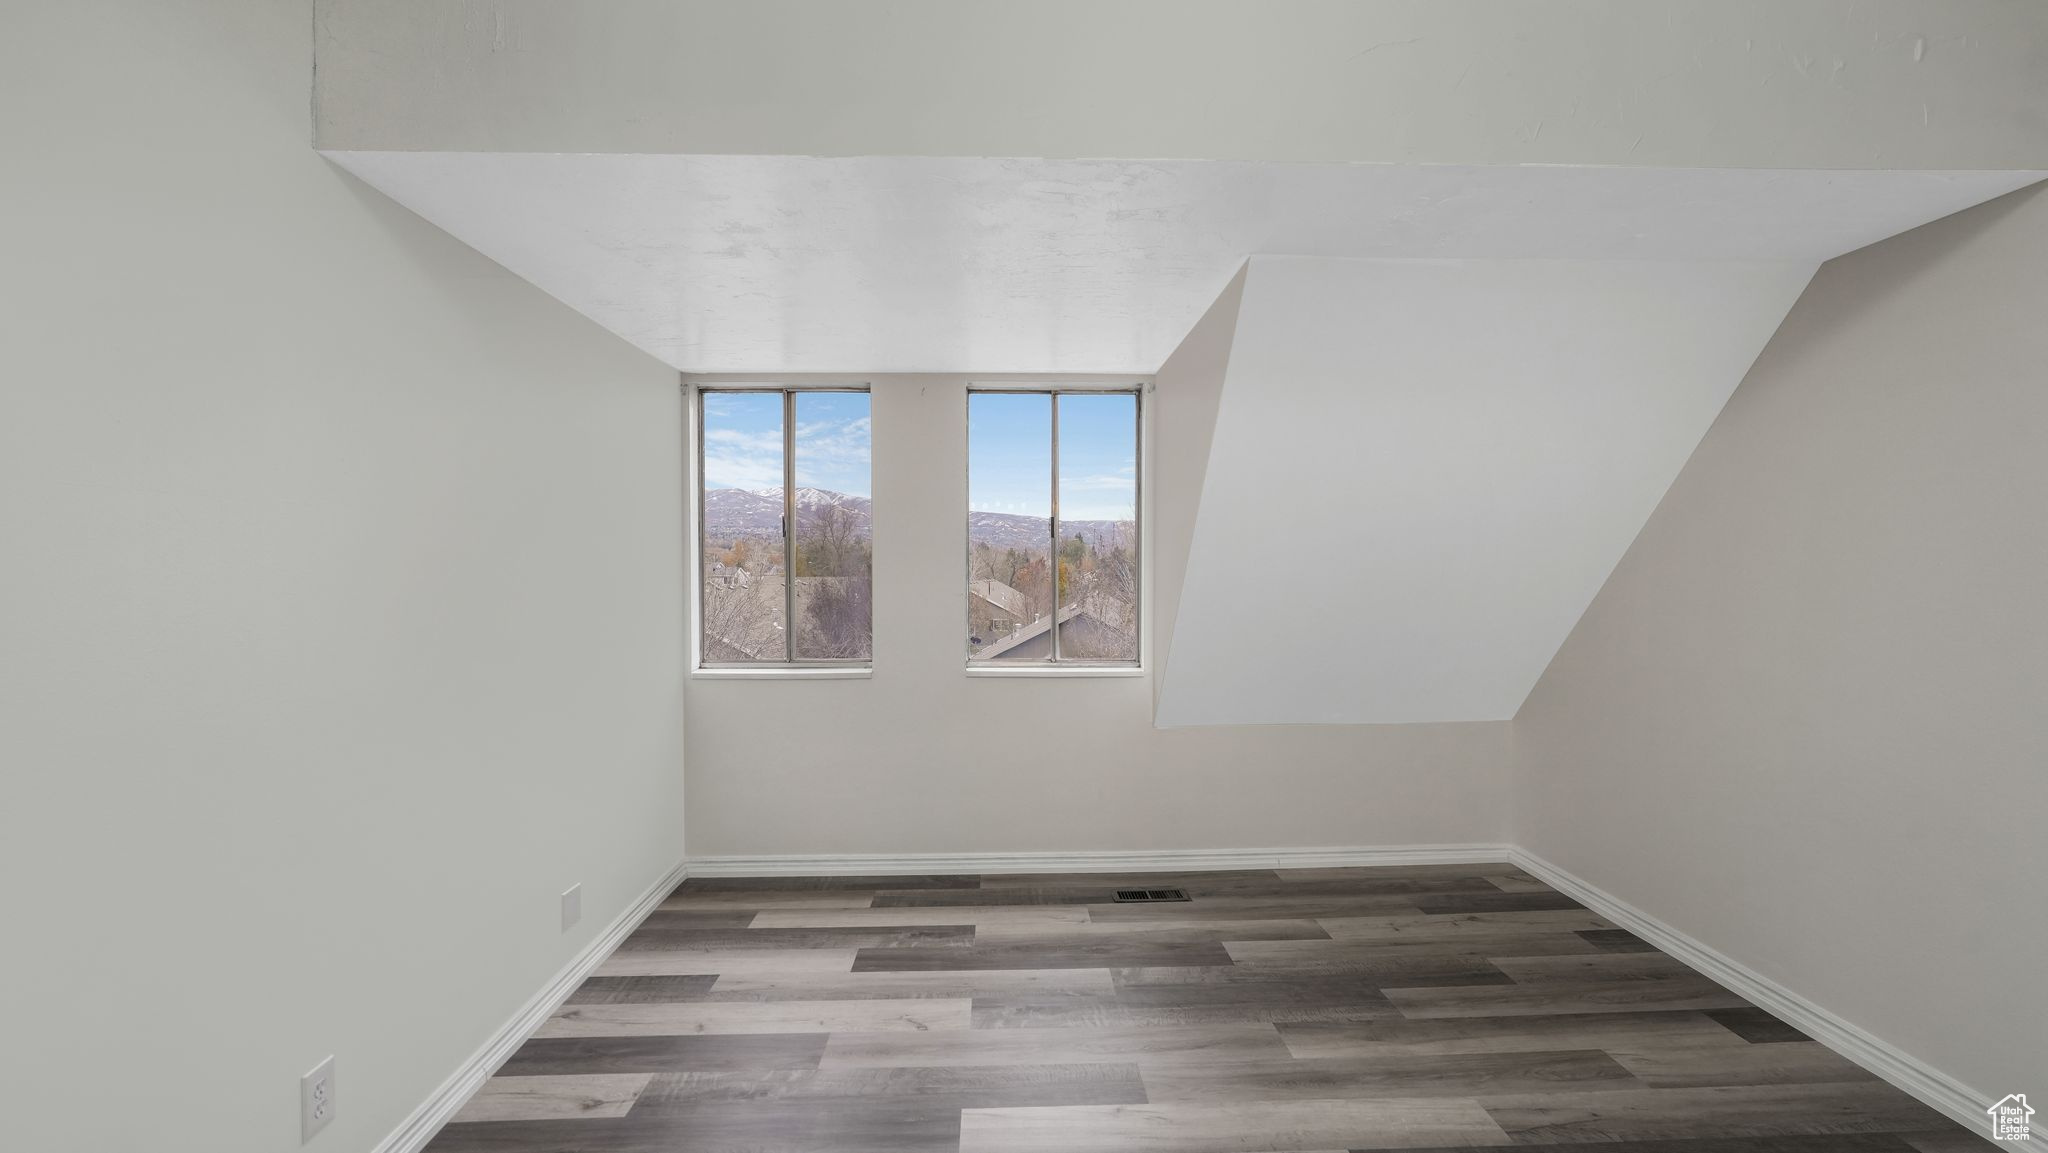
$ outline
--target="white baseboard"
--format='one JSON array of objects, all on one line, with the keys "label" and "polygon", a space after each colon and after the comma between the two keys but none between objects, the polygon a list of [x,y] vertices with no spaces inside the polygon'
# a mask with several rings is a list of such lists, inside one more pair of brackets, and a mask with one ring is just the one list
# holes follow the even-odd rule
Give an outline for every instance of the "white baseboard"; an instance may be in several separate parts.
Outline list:
[{"label": "white baseboard", "polygon": [[1511,847],[1503,844],[1457,844],[1348,848],[1296,848],[929,854],[787,855],[698,857],[688,861],[689,876],[703,878],[935,874],[974,874],[1254,869],[1508,862]]},{"label": "white baseboard", "polygon": [[630,934],[687,875],[687,863],[679,863],[640,895],[633,904],[600,933],[430,1095],[422,1105],[374,1149],[373,1153],[417,1153],[478,1089],[617,946]]},{"label": "white baseboard", "polygon": [[1986,1133],[1986,1107],[1996,1099],[1974,1090],[1728,956],[1543,859],[1516,846],[1509,857],[1515,865],[1629,931],[1865,1069],[1981,1136]]}]

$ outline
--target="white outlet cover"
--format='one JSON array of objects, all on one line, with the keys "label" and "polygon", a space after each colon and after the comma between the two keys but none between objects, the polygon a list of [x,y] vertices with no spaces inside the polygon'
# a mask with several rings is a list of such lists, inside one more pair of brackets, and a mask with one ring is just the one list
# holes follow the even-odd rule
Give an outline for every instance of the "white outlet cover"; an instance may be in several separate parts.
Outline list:
[{"label": "white outlet cover", "polygon": [[300,1095],[302,1144],[306,1143],[332,1120],[335,1110],[335,1058],[331,1054],[301,1078]]},{"label": "white outlet cover", "polygon": [[560,916],[562,930],[566,931],[579,922],[581,917],[581,883],[573,886],[561,894]]}]

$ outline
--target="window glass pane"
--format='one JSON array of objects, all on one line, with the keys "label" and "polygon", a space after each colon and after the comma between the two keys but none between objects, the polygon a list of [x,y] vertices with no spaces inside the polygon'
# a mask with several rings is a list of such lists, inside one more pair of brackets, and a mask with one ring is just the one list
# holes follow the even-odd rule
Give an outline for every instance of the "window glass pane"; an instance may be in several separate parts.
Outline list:
[{"label": "window glass pane", "polygon": [[971,393],[969,399],[969,594],[968,649],[970,657],[994,660],[1050,660],[1052,587],[1050,566],[1051,444],[1051,396],[1043,393]]},{"label": "window glass pane", "polygon": [[703,661],[708,664],[786,661],[782,499],[783,469],[782,396],[779,392],[706,392],[702,394],[703,430],[703,579]]},{"label": "window glass pane", "polygon": [[795,468],[797,511],[794,538],[797,627],[795,656],[800,659],[869,659],[871,652],[871,604],[872,582],[870,397],[862,393],[799,392],[795,394]]},{"label": "window glass pane", "polygon": [[1128,393],[1082,394],[1064,393],[1059,396],[1058,499],[1059,658],[1065,661],[1133,661],[1138,660],[1137,397]]}]

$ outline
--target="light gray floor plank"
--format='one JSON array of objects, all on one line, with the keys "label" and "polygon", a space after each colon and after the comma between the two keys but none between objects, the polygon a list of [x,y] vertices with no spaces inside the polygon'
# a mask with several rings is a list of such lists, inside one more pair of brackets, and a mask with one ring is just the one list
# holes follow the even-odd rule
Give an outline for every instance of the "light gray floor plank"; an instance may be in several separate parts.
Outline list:
[{"label": "light gray floor plank", "polygon": [[738,975],[850,972],[858,950],[851,948],[823,949],[782,949],[740,950],[670,949],[615,953],[599,965],[594,976],[674,976],[699,974]]},{"label": "light gray floor plank", "polygon": [[866,1067],[723,1072],[700,1071],[660,1075],[642,1096],[641,1110],[657,1110],[685,1104],[728,1102],[767,1103],[784,1100],[829,1099],[902,1100],[909,1111],[1016,1105],[1144,1103],[1145,1093],[1138,1066],[1127,1063],[1083,1063],[1079,1064],[940,1067]]},{"label": "light gray floor plank", "polygon": [[1483,960],[1495,955],[1518,956],[1588,954],[1602,951],[1576,934],[1568,933],[1461,934],[1453,938],[1419,937],[1366,941],[1346,940],[1231,941],[1223,944],[1233,962],[1279,966],[1292,965],[1382,963],[1406,956],[1432,955],[1442,957],[1459,956]]},{"label": "light gray floor plank", "polygon": [[971,925],[982,931],[999,926],[1026,926],[1042,930],[1087,923],[1090,918],[1085,906],[959,906],[890,907],[828,910],[767,909],[755,915],[749,928],[852,928]]},{"label": "light gray floor plank", "polygon": [[602,1004],[565,1006],[549,1018],[534,1035],[541,1038],[566,1037],[679,1036],[688,1035],[915,1031],[966,1029],[972,1026],[972,1001],[965,999],[924,998],[899,1000],[781,1001]]},{"label": "light gray floor plank", "polygon": [[819,1067],[894,1066],[944,1066],[1087,1063],[1091,1062],[1226,1063],[1285,1058],[1289,1052],[1272,1025],[1248,1024],[1177,1027],[1143,1027],[996,1029],[918,1033],[835,1033],[829,1037]]},{"label": "light gray floor plank", "polygon": [[1467,935],[1474,936],[1557,933],[1613,928],[1612,923],[1583,909],[1546,909],[1430,914],[1317,918],[1333,939],[1366,942],[1407,938],[1452,939]]},{"label": "light gray floor plank", "polygon": [[496,1121],[542,1120],[624,1116],[633,1106],[654,1075],[647,1073],[629,1074],[591,1074],[494,1077],[487,1081],[451,1120],[450,1124]]},{"label": "light gray floor plank", "polygon": [[1052,943],[1102,939],[1201,941],[1327,939],[1327,934],[1315,918],[1265,920],[1180,920],[1161,917],[1156,919],[1103,922],[1085,921],[1043,925],[1026,922],[994,922],[977,928],[977,942],[991,944],[1023,939]]},{"label": "light gray floor plank", "polygon": [[1609,1050],[1613,1058],[1646,1085],[1657,1088],[1679,1088],[1755,1084],[1790,1084],[1871,1080],[1874,1075],[1818,1043],[1809,1041],[1749,1045],[1741,1050],[1724,1044],[1659,1044]]},{"label": "light gray floor plank", "polygon": [[861,891],[845,892],[794,890],[767,890],[763,891],[725,891],[684,893],[670,896],[657,908],[662,911],[697,912],[717,912],[738,909],[759,911],[768,909],[791,910],[845,910],[870,907],[875,894]]}]

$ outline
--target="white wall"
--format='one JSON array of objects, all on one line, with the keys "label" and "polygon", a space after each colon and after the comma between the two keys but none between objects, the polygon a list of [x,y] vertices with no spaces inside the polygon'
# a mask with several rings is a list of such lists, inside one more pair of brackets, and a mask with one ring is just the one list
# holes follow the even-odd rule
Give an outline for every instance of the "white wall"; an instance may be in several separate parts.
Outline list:
[{"label": "white wall", "polygon": [[1377,163],[1598,164],[1770,168],[2048,168],[2048,93],[2037,83],[2048,18],[2039,5],[2002,0],[1276,0],[1251,5],[1230,0],[873,0],[836,4],[804,0],[613,0],[598,6],[542,0],[322,0],[317,131],[322,148],[830,156],[1126,157]]},{"label": "white wall", "polygon": [[1813,264],[1769,261],[1349,260],[1255,256],[1249,266],[1197,516],[1177,636],[1160,695],[1161,724],[1382,723],[1507,720],[1515,711],[1813,272]]},{"label": "white wall", "polygon": [[1993,1100],[2009,1092],[2048,1092],[2048,1003],[2040,994],[2048,931],[2043,817],[2048,815],[2048,525],[2041,506],[2048,489],[2048,325],[2048,194],[2020,192],[1825,265],[1550,667],[1513,725],[1518,752],[1515,839],[1533,851],[1772,978]]},{"label": "white wall", "polygon": [[[1075,679],[970,678],[964,674],[967,377],[873,376],[875,601],[874,673],[871,680],[771,681],[692,680],[687,688],[689,837],[692,856],[801,854],[1245,848],[1499,842],[1505,829],[1507,725],[1231,727],[1166,731],[1152,727],[1153,676]],[[1152,424],[1149,583],[1154,604],[1152,662],[1167,642],[1235,311],[1235,283],[1161,371],[1146,406]]]},{"label": "white wall", "polygon": [[[309,5],[272,0],[74,4],[10,3],[0,33],[0,132],[11,152],[0,197],[0,608],[0,867],[9,893],[0,1003],[0,1146],[15,1151],[269,1153],[298,1148],[297,1077],[330,1052],[338,1056],[338,1118],[310,1149],[369,1150],[682,852],[679,388],[671,373],[323,162],[308,143]],[[556,893],[583,882],[585,922],[560,934]]]}]

